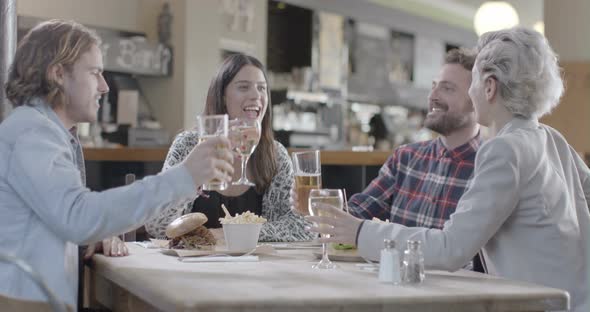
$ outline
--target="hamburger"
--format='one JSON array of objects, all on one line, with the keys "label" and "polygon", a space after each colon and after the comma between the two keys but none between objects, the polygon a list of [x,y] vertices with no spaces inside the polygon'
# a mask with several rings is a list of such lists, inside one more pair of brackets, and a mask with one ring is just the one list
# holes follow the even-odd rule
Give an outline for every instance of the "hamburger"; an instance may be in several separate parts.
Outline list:
[{"label": "hamburger", "polygon": [[189,213],[176,219],[167,226],[165,234],[170,239],[169,248],[180,249],[212,249],[216,243],[216,239],[209,229],[203,226],[207,221],[209,219],[202,213]]}]

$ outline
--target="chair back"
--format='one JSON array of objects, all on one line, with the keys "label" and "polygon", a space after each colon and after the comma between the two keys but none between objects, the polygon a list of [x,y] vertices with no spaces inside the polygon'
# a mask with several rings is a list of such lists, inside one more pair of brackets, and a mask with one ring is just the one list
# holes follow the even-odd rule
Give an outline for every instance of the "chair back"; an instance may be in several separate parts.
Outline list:
[{"label": "chair back", "polygon": [[31,312],[54,312],[51,306],[48,302],[35,301],[31,301],[10,297],[0,294],[0,306],[3,311],[8,311]]}]

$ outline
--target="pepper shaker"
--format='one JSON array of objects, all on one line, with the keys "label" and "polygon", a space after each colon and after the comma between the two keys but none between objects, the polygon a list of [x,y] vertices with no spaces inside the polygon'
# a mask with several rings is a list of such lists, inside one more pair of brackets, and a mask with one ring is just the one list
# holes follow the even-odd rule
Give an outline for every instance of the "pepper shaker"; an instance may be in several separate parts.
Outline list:
[{"label": "pepper shaker", "polygon": [[421,241],[407,240],[407,248],[404,252],[403,261],[403,283],[414,284],[418,284],[424,281],[425,277],[424,266],[424,257],[423,253],[421,249]]}]

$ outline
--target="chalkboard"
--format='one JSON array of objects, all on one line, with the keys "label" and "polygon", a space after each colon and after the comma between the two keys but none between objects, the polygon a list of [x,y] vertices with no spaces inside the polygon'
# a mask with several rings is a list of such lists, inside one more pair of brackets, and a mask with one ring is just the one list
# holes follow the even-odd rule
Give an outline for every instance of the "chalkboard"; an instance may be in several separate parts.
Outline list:
[{"label": "chalkboard", "polygon": [[399,104],[399,95],[397,90],[402,83],[411,84],[413,77],[413,65],[414,61],[413,54],[414,44],[412,35],[391,31],[383,26],[359,22],[354,22],[350,44],[350,71],[348,83],[348,94],[361,96],[383,104]]}]

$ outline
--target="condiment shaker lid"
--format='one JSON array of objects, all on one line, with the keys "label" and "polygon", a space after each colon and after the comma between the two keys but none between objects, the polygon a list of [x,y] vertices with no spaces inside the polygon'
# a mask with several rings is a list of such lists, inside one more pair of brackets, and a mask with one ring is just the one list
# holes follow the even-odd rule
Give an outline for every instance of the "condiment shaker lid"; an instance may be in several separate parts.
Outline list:
[{"label": "condiment shaker lid", "polygon": [[395,242],[394,240],[384,239],[384,248],[392,249],[395,248]]}]

